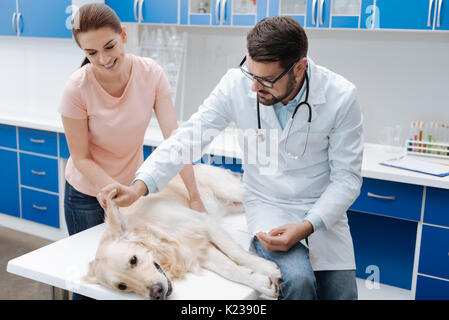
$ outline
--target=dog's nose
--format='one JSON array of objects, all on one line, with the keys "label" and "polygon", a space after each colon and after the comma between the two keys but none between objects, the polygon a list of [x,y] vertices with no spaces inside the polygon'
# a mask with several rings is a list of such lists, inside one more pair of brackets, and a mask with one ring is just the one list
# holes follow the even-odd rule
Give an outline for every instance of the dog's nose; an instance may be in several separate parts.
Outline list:
[{"label": "dog's nose", "polygon": [[164,299],[163,294],[163,288],[162,284],[158,282],[158,283],[153,284],[150,288],[150,297],[151,299],[160,300]]}]

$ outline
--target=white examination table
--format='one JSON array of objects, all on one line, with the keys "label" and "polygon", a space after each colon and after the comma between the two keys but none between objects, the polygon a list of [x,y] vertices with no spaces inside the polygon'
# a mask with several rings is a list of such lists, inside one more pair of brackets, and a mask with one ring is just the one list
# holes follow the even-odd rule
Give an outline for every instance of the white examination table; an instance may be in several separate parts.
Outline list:
[{"label": "white examination table", "polygon": [[[99,285],[87,284],[80,280],[87,273],[88,262],[94,259],[97,247],[106,225],[102,224],[51,244],[9,261],[7,267],[7,271],[14,274],[50,285],[54,287],[73,292],[96,299],[142,299],[139,295],[118,292]],[[173,292],[169,299],[190,300],[232,300],[255,299],[259,297],[258,292],[251,288],[228,280],[208,270],[203,270],[201,275],[188,274],[185,279],[178,281],[173,281]],[[222,225],[232,237],[246,249],[249,245],[251,236],[237,230],[246,230],[246,223],[243,213],[223,218]]]}]

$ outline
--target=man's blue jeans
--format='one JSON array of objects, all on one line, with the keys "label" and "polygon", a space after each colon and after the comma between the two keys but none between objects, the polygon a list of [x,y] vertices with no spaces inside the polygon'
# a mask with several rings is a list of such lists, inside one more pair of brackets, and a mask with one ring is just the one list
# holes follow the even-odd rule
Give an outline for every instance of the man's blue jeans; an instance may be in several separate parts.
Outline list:
[{"label": "man's blue jeans", "polygon": [[[65,188],[64,207],[65,217],[69,235],[72,235],[95,226],[104,222],[104,211],[95,197],[84,194],[78,191],[67,182]],[[82,300],[89,298],[73,293],[72,298],[74,300]]]},{"label": "man's blue jeans", "polygon": [[341,270],[319,271],[313,272],[309,258],[308,249],[299,242],[286,252],[274,251],[270,251],[266,250],[256,237],[253,237],[253,244],[257,254],[262,257],[276,263],[280,268],[282,275],[279,292],[278,300],[355,300],[358,298],[356,281],[355,276],[355,270]]}]

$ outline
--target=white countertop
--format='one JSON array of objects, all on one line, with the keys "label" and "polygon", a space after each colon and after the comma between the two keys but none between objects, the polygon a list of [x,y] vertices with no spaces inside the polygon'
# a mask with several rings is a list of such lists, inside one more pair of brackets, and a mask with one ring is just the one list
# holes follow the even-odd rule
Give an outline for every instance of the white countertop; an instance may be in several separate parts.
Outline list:
[{"label": "white countertop", "polygon": [[[97,284],[84,283],[81,279],[87,272],[89,262],[94,259],[98,245],[105,228],[105,224],[99,225],[58,241],[9,261],[7,267],[8,272],[53,286],[81,294],[96,299],[114,300],[123,299],[143,299],[135,294],[119,292]],[[173,293],[169,298],[173,300],[183,299],[196,300],[233,300],[256,299],[260,296],[255,290],[244,285],[230,281],[213,272],[203,269],[199,275],[190,273],[182,280],[173,281]],[[240,229],[246,229],[246,222],[243,214],[226,217],[221,225],[228,231],[232,238],[246,248],[249,248],[249,238],[243,233],[236,231]]]},{"label": "white countertop", "polygon": [[[438,177],[420,173],[379,165],[380,162],[393,158],[398,156],[397,152],[391,152],[392,148],[387,147],[377,144],[365,143],[365,148],[362,166],[362,176],[368,178],[372,178],[442,188],[449,189],[449,177]],[[36,111],[24,110],[6,109],[2,108],[0,111],[0,123],[37,129],[64,133],[61,119],[59,114],[56,110],[51,113],[47,112],[37,113]],[[238,137],[235,129],[228,128],[214,139],[210,146],[204,152],[233,158],[242,158],[242,152],[238,143]],[[158,146],[163,140],[163,137],[156,120],[153,116],[148,129],[147,130],[144,139],[144,145]],[[448,160],[426,157],[418,157],[426,161],[443,162],[449,163]]]}]

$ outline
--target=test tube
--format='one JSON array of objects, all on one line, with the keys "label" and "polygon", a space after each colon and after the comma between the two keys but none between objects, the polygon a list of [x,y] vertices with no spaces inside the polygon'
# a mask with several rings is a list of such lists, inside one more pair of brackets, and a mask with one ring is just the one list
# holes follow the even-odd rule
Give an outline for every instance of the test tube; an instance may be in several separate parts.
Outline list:
[{"label": "test tube", "polygon": [[[433,141],[433,137],[434,121],[433,123],[431,120],[430,125],[428,129],[428,141],[431,142]],[[428,144],[428,148],[430,149],[434,146],[432,144]],[[427,153],[434,153],[433,151],[429,150],[427,150]]]}]

